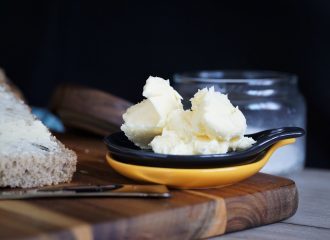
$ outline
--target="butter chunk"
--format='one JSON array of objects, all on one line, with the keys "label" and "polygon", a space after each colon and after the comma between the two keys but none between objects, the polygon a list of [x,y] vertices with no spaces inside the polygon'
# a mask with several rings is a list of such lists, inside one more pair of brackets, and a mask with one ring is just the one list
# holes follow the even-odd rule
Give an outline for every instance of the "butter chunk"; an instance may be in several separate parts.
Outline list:
[{"label": "butter chunk", "polygon": [[[169,115],[166,125],[163,130],[162,135],[157,136],[151,141],[150,145],[154,152],[166,154],[186,155],[207,154],[214,154],[225,153],[229,150],[230,142],[226,141],[220,141],[215,138],[210,138],[204,133],[198,132],[197,134],[192,128],[192,118],[193,112],[189,110],[176,110]],[[238,144],[238,141],[232,144]]]},{"label": "butter chunk", "polygon": [[181,109],[173,111],[168,118],[161,135],[155,137],[150,144],[154,152],[165,154],[187,155],[206,154],[221,154],[230,151],[244,150],[252,146],[255,141],[251,138],[243,137],[246,130],[246,121],[244,116],[239,109],[234,107],[230,102],[227,96],[215,91],[213,87],[209,89],[205,88],[197,92],[191,100],[193,109],[185,111]]},{"label": "butter chunk", "polygon": [[174,131],[170,131],[164,130],[161,136],[157,136],[154,138],[150,144],[154,152],[159,153],[165,154],[180,155],[190,155],[194,154],[194,150],[192,145],[191,145],[189,141],[187,142],[175,132]]},{"label": "butter chunk", "polygon": [[189,110],[177,109],[170,114],[165,125],[164,130],[168,131],[172,131],[176,133],[178,136],[186,141],[190,140],[192,138],[193,134],[191,122],[192,112]]},{"label": "butter chunk", "polygon": [[216,138],[222,141],[229,141],[235,138],[239,138],[243,136],[246,130],[246,120],[243,114],[238,108],[233,106],[226,95],[220,93],[215,91],[213,86],[209,89],[205,88],[197,92],[191,100],[193,116],[192,117],[192,124],[195,132],[201,134],[206,135],[210,138]]},{"label": "butter chunk", "polygon": [[149,144],[155,136],[160,135],[166,123],[169,114],[178,109],[183,109],[181,101],[182,97],[169,85],[169,81],[158,77],[149,77],[147,80],[143,90],[143,96],[147,98],[141,102],[129,108],[123,116],[124,122],[120,129],[124,131],[126,136],[136,145],[144,149],[150,148]]},{"label": "butter chunk", "polygon": [[177,132],[164,130],[162,135],[155,137],[150,144],[154,152],[159,153],[165,154],[182,155],[186,155],[209,154],[217,154],[226,153],[229,148],[229,142],[225,141],[221,142],[215,139],[203,138],[191,135],[190,134],[191,138],[188,139],[177,134]]},{"label": "butter chunk", "polygon": [[246,130],[246,119],[240,110],[232,105],[227,96],[215,91],[214,87],[201,89],[197,92],[191,100],[192,106],[191,110],[184,110],[181,102],[182,98],[169,84],[169,81],[156,77],[149,77],[143,89],[143,95],[146,99],[139,103],[129,108],[123,116],[124,122],[121,128],[129,139],[136,145],[144,149],[151,148],[155,153],[182,155],[211,154],[218,154],[247,149],[252,146],[255,142],[252,138],[243,137]]},{"label": "butter chunk", "polygon": [[243,137],[235,141],[230,142],[229,147],[232,151],[239,151],[244,150],[251,147],[255,142],[255,140],[253,138],[249,137]]},{"label": "butter chunk", "polygon": [[150,76],[147,80],[145,85],[143,88],[143,96],[149,99],[159,96],[167,96],[168,98],[171,102],[176,108],[182,108],[182,104],[181,102],[182,98],[174,88],[170,86],[170,84],[169,80],[164,80],[163,78]]},{"label": "butter chunk", "polygon": [[123,116],[125,123],[121,126],[121,130],[125,132],[125,135],[136,145],[142,148],[148,148],[148,145],[153,138],[157,135],[161,134],[162,130],[162,126],[158,126],[161,118],[151,101],[146,99],[141,102],[129,108]]}]

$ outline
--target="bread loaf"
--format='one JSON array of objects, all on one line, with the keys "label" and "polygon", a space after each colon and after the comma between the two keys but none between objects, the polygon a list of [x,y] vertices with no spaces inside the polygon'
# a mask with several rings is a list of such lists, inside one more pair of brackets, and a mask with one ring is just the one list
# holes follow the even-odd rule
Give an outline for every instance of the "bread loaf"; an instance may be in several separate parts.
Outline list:
[{"label": "bread loaf", "polygon": [[70,181],[76,168],[76,164],[77,158],[75,153],[67,148],[55,138],[43,124],[31,114],[30,108],[11,91],[9,86],[4,81],[0,82],[0,187],[24,187],[22,188],[36,187]]}]

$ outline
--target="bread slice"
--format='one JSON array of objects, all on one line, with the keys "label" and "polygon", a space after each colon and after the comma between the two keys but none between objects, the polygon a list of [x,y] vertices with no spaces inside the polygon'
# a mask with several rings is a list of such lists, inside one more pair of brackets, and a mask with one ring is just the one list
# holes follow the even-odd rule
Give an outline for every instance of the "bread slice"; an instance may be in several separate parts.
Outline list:
[{"label": "bread slice", "polygon": [[36,187],[70,181],[76,169],[77,156],[74,152],[68,149],[54,137],[44,125],[32,115],[29,107],[12,92],[7,84],[2,82],[0,85],[0,187],[20,187],[25,188]]}]

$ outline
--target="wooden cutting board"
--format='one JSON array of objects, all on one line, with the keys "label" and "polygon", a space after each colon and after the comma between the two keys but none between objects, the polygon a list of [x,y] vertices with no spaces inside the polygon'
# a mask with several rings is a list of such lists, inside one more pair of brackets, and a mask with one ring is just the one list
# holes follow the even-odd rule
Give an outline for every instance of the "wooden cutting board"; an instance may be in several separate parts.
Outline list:
[{"label": "wooden cutting board", "polygon": [[[203,190],[171,190],[172,197],[168,199],[92,198],[72,199],[45,199],[0,201],[0,239],[19,238],[31,238],[42,239],[46,238],[65,239],[196,239],[214,236],[271,223],[290,217],[295,213],[298,203],[297,189],[294,182],[288,179],[260,173],[242,182],[228,187]],[[75,150],[78,155],[78,169],[74,179],[74,183],[91,183],[95,184],[114,183],[132,183],[132,181],[118,175],[106,164],[104,156],[106,149],[100,138],[71,135],[60,136],[60,138],[67,146]]]}]

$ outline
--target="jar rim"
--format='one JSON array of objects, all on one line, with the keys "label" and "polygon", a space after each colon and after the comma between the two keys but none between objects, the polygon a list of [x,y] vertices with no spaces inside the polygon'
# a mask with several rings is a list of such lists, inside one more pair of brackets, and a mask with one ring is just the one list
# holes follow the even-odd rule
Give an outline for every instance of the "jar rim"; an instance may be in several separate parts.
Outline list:
[{"label": "jar rim", "polygon": [[197,71],[178,73],[174,74],[174,82],[177,83],[246,83],[252,85],[271,85],[275,83],[284,82],[290,84],[296,84],[298,79],[297,75],[289,73],[283,72],[274,71],[266,70],[204,70],[202,71]]}]

